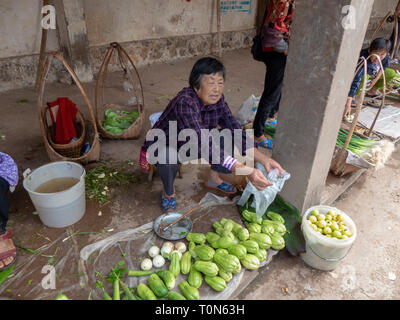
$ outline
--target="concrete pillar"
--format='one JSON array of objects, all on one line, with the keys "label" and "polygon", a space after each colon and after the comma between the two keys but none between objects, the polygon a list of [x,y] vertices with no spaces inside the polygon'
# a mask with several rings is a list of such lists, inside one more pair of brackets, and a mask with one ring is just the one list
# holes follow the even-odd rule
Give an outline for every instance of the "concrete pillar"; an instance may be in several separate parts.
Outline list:
[{"label": "concrete pillar", "polygon": [[59,37],[60,48],[64,56],[82,82],[89,82],[93,80],[93,74],[89,58],[89,47],[86,24],[84,10],[84,5],[83,0],[70,0],[66,1],[60,0],[54,0],[54,4],[56,9],[57,30]]},{"label": "concrete pillar", "polygon": [[[294,205],[302,213],[311,206],[319,204],[329,170],[346,100],[354,74],[374,2],[373,0],[297,0],[296,8],[279,113],[275,145],[273,155],[291,175],[282,192],[282,196]],[[347,18],[352,18],[346,22],[346,15],[341,9],[350,4],[352,8]]]}]

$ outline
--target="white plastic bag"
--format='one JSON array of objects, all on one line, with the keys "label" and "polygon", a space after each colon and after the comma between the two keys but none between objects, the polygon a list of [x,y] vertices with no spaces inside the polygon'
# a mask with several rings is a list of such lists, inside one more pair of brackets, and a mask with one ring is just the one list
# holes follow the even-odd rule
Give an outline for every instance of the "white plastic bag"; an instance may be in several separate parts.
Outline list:
[{"label": "white plastic bag", "polygon": [[267,209],[274,200],[277,194],[277,193],[281,191],[286,180],[290,179],[290,174],[286,172],[285,174],[280,175],[278,170],[276,169],[271,170],[267,175],[265,168],[260,163],[256,163],[256,168],[262,171],[269,181],[273,183],[273,185],[267,188],[262,191],[257,190],[251,182],[248,183],[238,203],[239,207],[245,205],[251,195],[254,195],[254,200],[251,206],[256,209],[256,213],[258,218],[262,217]]},{"label": "white plastic bag", "polygon": [[164,112],[156,112],[158,113],[154,113],[150,115],[149,119],[151,123],[151,127],[153,127],[156,122],[157,122],[159,118],[162,114]]},{"label": "white plastic bag", "polygon": [[261,97],[256,97],[252,94],[241,106],[235,116],[235,118],[239,121],[241,125],[245,125],[250,122],[253,121],[256,114],[259,102]]}]

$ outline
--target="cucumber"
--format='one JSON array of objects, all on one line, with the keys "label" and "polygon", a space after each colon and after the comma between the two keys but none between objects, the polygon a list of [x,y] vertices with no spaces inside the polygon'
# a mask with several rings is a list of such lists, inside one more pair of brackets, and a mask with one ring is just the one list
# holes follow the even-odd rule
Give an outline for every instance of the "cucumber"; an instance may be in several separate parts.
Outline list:
[{"label": "cucumber", "polygon": [[157,300],[157,298],[154,294],[152,290],[144,284],[142,283],[140,283],[137,287],[137,292],[139,297],[144,300]]},{"label": "cucumber", "polygon": [[157,297],[161,298],[165,297],[168,293],[168,290],[164,283],[161,279],[157,274],[151,274],[148,279],[148,283],[150,288]]},{"label": "cucumber", "polygon": [[170,291],[168,294],[168,299],[171,300],[188,300],[185,297],[178,293],[174,291]]}]

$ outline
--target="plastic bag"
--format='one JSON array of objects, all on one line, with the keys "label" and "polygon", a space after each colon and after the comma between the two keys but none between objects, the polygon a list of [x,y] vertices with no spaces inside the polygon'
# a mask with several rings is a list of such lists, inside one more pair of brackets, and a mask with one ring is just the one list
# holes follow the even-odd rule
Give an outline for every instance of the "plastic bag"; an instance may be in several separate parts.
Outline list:
[{"label": "plastic bag", "polygon": [[248,123],[253,121],[257,111],[259,102],[261,97],[256,97],[252,94],[240,107],[238,111],[235,116],[235,118],[239,121],[241,125],[245,125]]},{"label": "plastic bag", "polygon": [[151,127],[153,127],[160,117],[161,116],[163,112],[159,112],[151,114],[149,118],[151,125]]},{"label": "plastic bag", "polygon": [[264,215],[267,209],[274,200],[277,194],[277,193],[281,191],[286,180],[290,179],[290,174],[286,172],[285,174],[280,175],[278,170],[276,169],[271,170],[267,175],[265,168],[260,163],[256,163],[256,168],[262,171],[262,172],[273,185],[267,188],[262,191],[257,190],[251,182],[248,183],[238,203],[239,207],[245,205],[251,195],[254,195],[254,200],[252,205],[256,210],[257,217],[260,218]]}]

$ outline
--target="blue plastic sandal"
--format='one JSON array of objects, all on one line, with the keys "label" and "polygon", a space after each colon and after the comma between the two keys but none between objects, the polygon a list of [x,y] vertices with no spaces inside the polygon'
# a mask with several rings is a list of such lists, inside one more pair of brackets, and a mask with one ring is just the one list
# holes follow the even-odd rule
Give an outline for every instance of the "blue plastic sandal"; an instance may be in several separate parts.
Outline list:
[{"label": "blue plastic sandal", "polygon": [[267,139],[263,141],[255,144],[258,146],[261,147],[268,149],[272,149],[273,147],[273,141],[269,139]]},{"label": "blue plastic sandal", "polygon": [[170,196],[163,195],[161,205],[163,210],[166,212],[176,211],[176,207],[177,207],[176,203],[176,199],[175,194]]},{"label": "blue plastic sandal", "polygon": [[275,128],[277,124],[277,120],[276,119],[274,120],[269,122],[265,122],[267,123],[265,124]]},{"label": "blue plastic sandal", "polygon": [[234,186],[231,184],[227,182],[224,182],[218,185],[210,180],[208,180],[207,184],[206,182],[206,187],[218,190],[223,192],[227,194],[234,194],[237,192]]}]

